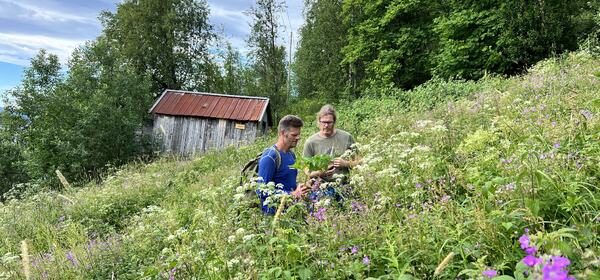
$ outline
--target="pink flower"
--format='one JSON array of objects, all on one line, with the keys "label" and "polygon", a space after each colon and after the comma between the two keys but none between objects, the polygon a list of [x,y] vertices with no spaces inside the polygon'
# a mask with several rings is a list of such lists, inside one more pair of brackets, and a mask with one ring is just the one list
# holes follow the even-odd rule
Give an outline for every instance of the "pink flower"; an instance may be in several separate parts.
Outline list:
[{"label": "pink flower", "polygon": [[529,246],[530,240],[528,235],[524,234],[519,239],[519,241],[521,249],[525,249],[530,247]]},{"label": "pink flower", "polygon": [[488,278],[492,278],[496,276],[497,275],[497,271],[492,269],[490,270],[486,270],[482,272],[482,275],[488,277]]},{"label": "pink flower", "polygon": [[528,255],[522,259],[522,262],[526,265],[530,267],[533,267],[542,262],[542,260],[531,255]]},{"label": "pink flower", "polygon": [[362,262],[364,265],[368,265],[370,264],[370,260],[368,256],[364,256],[363,260],[362,258]]}]

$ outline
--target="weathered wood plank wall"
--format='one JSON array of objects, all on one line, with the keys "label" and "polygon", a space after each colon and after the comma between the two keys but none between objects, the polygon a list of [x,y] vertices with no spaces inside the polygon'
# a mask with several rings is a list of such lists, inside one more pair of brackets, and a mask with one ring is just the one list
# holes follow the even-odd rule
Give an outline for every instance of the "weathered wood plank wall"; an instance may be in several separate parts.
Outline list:
[{"label": "weathered wood plank wall", "polygon": [[[199,118],[161,115],[155,115],[153,132],[155,140],[157,141],[162,152],[174,154],[178,154],[186,156],[205,152],[210,149],[217,148],[223,148],[232,145],[240,146],[254,142],[256,138],[265,134],[267,129],[266,125],[261,125],[257,122],[237,122],[232,120]],[[236,123],[244,125],[244,129],[236,128]]]}]

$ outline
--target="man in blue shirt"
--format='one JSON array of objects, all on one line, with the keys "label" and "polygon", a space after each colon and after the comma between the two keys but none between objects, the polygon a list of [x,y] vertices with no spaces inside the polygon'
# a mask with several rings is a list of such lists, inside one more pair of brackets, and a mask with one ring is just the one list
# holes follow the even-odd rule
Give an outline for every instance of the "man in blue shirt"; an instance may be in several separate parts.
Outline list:
[{"label": "man in blue shirt", "polygon": [[[295,163],[295,155],[291,149],[295,147],[300,139],[301,129],[303,125],[303,121],[296,116],[291,115],[287,115],[280,120],[278,128],[278,141],[270,148],[263,153],[258,165],[258,169],[259,183],[267,183],[272,182],[277,186],[277,190],[282,191],[295,197],[301,197],[307,193],[309,187],[303,184],[296,184],[296,179],[298,170],[288,167]],[[275,214],[276,209],[264,205],[264,201],[269,197],[269,194],[260,190],[256,190],[263,204],[262,208],[265,213],[270,214]]]}]

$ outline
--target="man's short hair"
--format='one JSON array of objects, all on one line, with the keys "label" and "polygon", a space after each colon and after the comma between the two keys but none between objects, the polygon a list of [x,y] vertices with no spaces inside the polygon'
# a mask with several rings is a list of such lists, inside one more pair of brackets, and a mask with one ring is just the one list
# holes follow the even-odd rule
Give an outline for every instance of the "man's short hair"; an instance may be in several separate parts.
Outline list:
[{"label": "man's short hair", "polygon": [[326,115],[332,115],[333,117],[334,123],[337,119],[337,117],[336,112],[333,106],[328,104],[327,104],[323,106],[317,114],[317,121],[320,121],[320,118]]},{"label": "man's short hair", "polygon": [[287,131],[291,128],[301,128],[303,125],[303,121],[298,117],[294,115],[286,115],[279,121],[278,130],[281,131]]}]

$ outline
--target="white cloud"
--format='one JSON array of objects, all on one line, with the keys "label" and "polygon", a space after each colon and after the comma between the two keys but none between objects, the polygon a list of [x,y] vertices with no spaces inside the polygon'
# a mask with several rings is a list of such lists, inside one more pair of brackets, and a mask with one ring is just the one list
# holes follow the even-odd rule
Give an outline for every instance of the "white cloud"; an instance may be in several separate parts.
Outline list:
[{"label": "white cloud", "polygon": [[[35,56],[41,48],[58,55],[62,63],[66,62],[74,49],[89,40],[93,39],[100,33],[100,24],[96,18],[100,10],[95,10],[92,6],[97,7],[107,4],[114,8],[117,0],[86,0],[90,2],[47,0],[0,0],[0,19],[12,24],[6,29],[0,27],[0,61],[20,65],[27,66],[31,57]],[[249,50],[245,41],[250,32],[249,18],[245,13],[255,2],[250,0],[209,0],[210,14],[211,21],[217,29],[223,28],[223,33],[228,41],[243,54],[247,54]],[[289,47],[289,36],[291,29],[294,33],[294,40],[292,50],[294,52],[298,42],[298,29],[303,23],[301,12],[303,0],[286,0],[288,8],[280,17],[280,23],[283,28],[279,43]]]},{"label": "white cloud", "polygon": [[8,10],[0,14],[4,18],[11,17],[25,20],[42,22],[50,24],[57,22],[61,23],[70,22],[97,25],[99,25],[95,14],[91,15],[79,15],[60,12],[61,11],[50,10],[46,8],[28,4],[18,1],[0,0],[0,3],[5,3],[10,5],[12,10],[13,9],[19,10],[17,14],[14,14],[15,10],[11,11]]},{"label": "white cloud", "polygon": [[56,54],[62,63],[66,63],[70,56],[72,51],[77,47],[85,43],[85,40],[68,39],[52,37],[40,35],[16,34],[0,33],[0,61],[11,63],[28,67],[30,58],[35,56],[40,49],[45,49],[50,53]]}]

